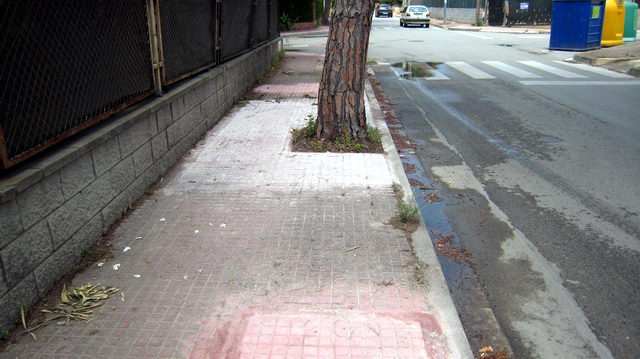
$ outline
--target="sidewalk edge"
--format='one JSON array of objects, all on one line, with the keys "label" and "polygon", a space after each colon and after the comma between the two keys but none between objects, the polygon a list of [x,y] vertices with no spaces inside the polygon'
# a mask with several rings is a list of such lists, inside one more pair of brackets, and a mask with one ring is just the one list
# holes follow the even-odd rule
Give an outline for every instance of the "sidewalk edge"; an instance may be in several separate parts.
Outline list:
[{"label": "sidewalk edge", "polygon": [[573,58],[576,62],[588,64],[596,66],[600,66],[612,63],[627,61],[633,60],[633,58],[625,57],[598,58],[582,54],[576,54]]},{"label": "sidewalk edge", "polygon": [[[433,312],[442,328],[443,334],[447,339],[450,358],[474,358],[473,354],[452,299],[429,235],[428,231],[421,216],[420,223],[417,230],[412,234],[411,239],[412,246],[418,259],[427,265],[423,275],[428,279],[429,291],[426,295],[433,307],[438,309]],[[399,156],[394,144],[371,85],[369,81],[365,81],[367,115],[381,132],[383,144],[385,151],[385,157],[394,181],[402,187],[405,200],[415,202],[414,197]]]},{"label": "sidewalk edge", "polygon": [[482,27],[470,27],[454,25],[445,25],[431,22],[431,26],[437,27],[443,29],[451,31],[456,31],[479,32],[487,33],[510,34],[549,34],[551,30],[545,29],[511,29],[507,28],[501,29],[494,29]]},{"label": "sidewalk edge", "polygon": [[288,32],[281,32],[280,35],[283,38],[305,36],[323,37],[328,36],[329,31],[327,30],[307,30],[309,31]]}]

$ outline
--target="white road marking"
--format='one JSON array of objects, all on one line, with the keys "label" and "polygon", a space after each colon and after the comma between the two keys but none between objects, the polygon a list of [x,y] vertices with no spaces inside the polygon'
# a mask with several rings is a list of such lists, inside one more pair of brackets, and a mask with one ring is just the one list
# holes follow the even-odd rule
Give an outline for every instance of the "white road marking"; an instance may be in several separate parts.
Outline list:
[{"label": "white road marking", "polygon": [[567,78],[587,78],[587,77],[579,74],[564,70],[551,66],[535,61],[518,61],[518,62],[531,67],[562,77]]},{"label": "white road marking", "polygon": [[428,80],[450,80],[450,78],[440,72],[441,71],[435,70],[430,70],[430,71],[432,75],[431,77],[426,77],[423,79]]},{"label": "white road marking", "polygon": [[447,65],[475,79],[494,79],[495,77],[466,63],[464,62],[446,62]]},{"label": "white road marking", "polygon": [[476,38],[487,40],[493,40],[493,38],[491,37],[480,35],[473,33],[462,31],[458,31],[459,34]]},{"label": "white road marking", "polygon": [[521,69],[512,66],[499,61],[481,61],[484,63],[497,69],[508,73],[519,78],[541,78],[541,76],[537,75]]},{"label": "white road marking", "polygon": [[548,86],[612,86],[640,86],[640,81],[519,81],[521,84],[529,86],[539,85]]},{"label": "white road marking", "polygon": [[304,47],[308,47],[311,45],[307,44],[303,44],[299,45],[285,45],[285,47],[289,48]]},{"label": "white road marking", "polygon": [[554,61],[554,62],[571,67],[578,69],[595,73],[609,77],[614,78],[634,78],[633,76],[621,73],[616,72],[611,70],[599,67],[589,65],[585,64],[572,63],[561,61]]}]

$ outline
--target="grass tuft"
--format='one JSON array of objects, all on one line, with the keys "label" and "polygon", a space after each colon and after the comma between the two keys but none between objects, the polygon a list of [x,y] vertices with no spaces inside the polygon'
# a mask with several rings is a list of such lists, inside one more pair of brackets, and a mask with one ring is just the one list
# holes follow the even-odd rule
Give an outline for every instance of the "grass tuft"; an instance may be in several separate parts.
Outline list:
[{"label": "grass tuft", "polygon": [[373,143],[380,144],[382,143],[381,134],[378,128],[370,126],[367,126],[367,140]]},{"label": "grass tuft", "polygon": [[371,126],[367,126],[367,138],[359,139],[350,136],[348,133],[341,136],[332,141],[324,141],[316,138],[319,124],[316,118],[312,115],[306,116],[306,122],[303,127],[291,130],[292,140],[292,148],[294,151],[311,152],[332,152],[379,153],[383,151],[381,137],[379,130]]},{"label": "grass tuft", "polygon": [[402,223],[417,222],[419,221],[419,210],[417,206],[410,204],[403,200],[398,200],[398,206],[399,210],[398,219]]}]

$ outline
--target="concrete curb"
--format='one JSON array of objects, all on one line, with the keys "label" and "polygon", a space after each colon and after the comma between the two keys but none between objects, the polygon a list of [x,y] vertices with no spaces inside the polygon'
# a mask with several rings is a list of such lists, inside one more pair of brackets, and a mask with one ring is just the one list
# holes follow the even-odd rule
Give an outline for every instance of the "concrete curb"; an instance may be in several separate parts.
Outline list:
[{"label": "concrete curb", "polygon": [[[625,73],[635,77],[640,77],[640,64],[631,64],[631,62],[637,60],[633,58],[596,58],[579,54],[573,56],[573,61],[577,63],[582,63],[605,68],[613,71],[621,73]],[[629,62],[628,66],[623,63]]]},{"label": "concrete curb", "polygon": [[633,58],[596,58],[580,54],[576,54],[573,58],[576,62],[584,63],[592,65],[599,66],[611,63],[625,61],[633,60]]},{"label": "concrete curb", "polygon": [[[424,271],[424,277],[428,279],[429,290],[426,294],[429,302],[437,309],[432,313],[437,319],[447,340],[450,358],[474,358],[474,357],[451,296],[439,262],[435,253],[430,236],[421,216],[420,223],[417,230],[411,235],[411,244],[418,259],[428,265]],[[412,190],[406,176],[399,156],[381,110],[369,81],[365,81],[365,85],[367,108],[367,115],[381,132],[383,145],[386,151],[385,158],[395,182],[402,187],[404,194],[404,200],[412,202],[416,205]]]},{"label": "concrete curb", "polygon": [[323,37],[328,36],[328,30],[310,30],[308,31],[286,32],[281,32],[280,36],[283,38],[290,37],[310,36],[319,37]]},{"label": "concrete curb", "polygon": [[431,22],[431,25],[440,28],[447,30],[454,31],[460,31],[479,32],[492,33],[515,34],[549,34],[551,30],[545,29],[511,29],[507,28],[501,29],[496,29],[481,27],[454,26],[444,25]]}]

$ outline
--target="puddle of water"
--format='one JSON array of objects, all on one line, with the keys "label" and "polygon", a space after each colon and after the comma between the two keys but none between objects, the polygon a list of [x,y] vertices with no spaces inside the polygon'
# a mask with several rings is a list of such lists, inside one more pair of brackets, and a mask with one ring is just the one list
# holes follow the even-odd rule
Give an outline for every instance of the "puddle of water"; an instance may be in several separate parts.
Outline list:
[{"label": "puddle of water", "polygon": [[[452,227],[445,213],[445,204],[443,201],[429,203],[425,195],[432,193],[437,193],[437,186],[424,176],[425,171],[416,155],[414,154],[405,153],[405,158],[402,159],[403,164],[407,163],[409,167],[415,166],[416,170],[415,173],[407,174],[407,178],[416,180],[429,188],[436,188],[436,190],[427,190],[419,188],[416,182],[412,183],[412,189],[421,212],[421,214],[430,233],[431,240],[435,244],[441,237],[454,236],[450,243],[451,246],[463,248]],[[458,262],[444,256],[438,255],[438,259],[440,263],[444,276],[453,295],[463,295],[462,291],[470,289],[477,278],[469,263],[465,262]]]},{"label": "puddle of water", "polygon": [[400,74],[401,77],[406,79],[421,78],[426,78],[434,76],[432,72],[433,68],[430,64],[435,64],[437,63],[421,62],[409,61],[400,62],[394,63],[390,66],[398,68],[404,70]]}]

